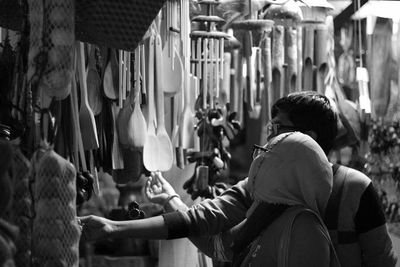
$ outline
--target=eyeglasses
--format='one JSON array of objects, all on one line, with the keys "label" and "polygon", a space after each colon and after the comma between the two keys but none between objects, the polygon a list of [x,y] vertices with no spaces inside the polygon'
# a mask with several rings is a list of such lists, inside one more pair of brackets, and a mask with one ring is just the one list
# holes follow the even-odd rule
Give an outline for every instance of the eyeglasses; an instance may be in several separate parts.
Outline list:
[{"label": "eyeglasses", "polygon": [[268,136],[274,135],[273,136],[277,135],[283,131],[287,131],[287,130],[291,131],[298,130],[298,128],[294,126],[290,125],[284,125],[279,123],[269,122],[268,122],[266,126],[267,133],[267,137]]},{"label": "eyeglasses", "polygon": [[253,160],[261,154],[267,152],[268,150],[267,148],[254,144],[253,147],[252,154],[252,158]]}]

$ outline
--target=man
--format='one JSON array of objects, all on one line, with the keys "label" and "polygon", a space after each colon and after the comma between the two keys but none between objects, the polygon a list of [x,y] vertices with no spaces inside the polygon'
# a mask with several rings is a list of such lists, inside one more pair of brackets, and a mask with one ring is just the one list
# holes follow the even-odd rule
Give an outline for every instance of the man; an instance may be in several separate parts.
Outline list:
[{"label": "man", "polygon": [[[230,230],[246,218],[246,214],[252,203],[252,199],[247,189],[247,178],[226,191],[220,196],[212,200],[205,200],[185,211],[185,207],[178,197],[173,197],[174,190],[168,191],[165,180],[161,180],[161,192],[159,185],[147,187],[148,194],[154,202],[166,200],[163,204],[167,210],[181,209],[180,212],[167,213],[163,215],[163,220],[157,217],[148,219],[149,227],[144,227],[144,222],[137,222],[137,226],[123,222],[116,226],[104,219],[96,218],[82,218],[83,224],[89,224],[91,228],[100,228],[106,232],[102,233],[94,231],[84,231],[90,236],[96,237],[109,236],[117,236],[128,233],[137,237],[152,238],[170,238],[191,237],[192,242],[199,247],[207,254],[212,257],[227,261],[231,260],[232,252],[229,248],[233,239]],[[334,168],[334,184],[331,199],[325,212],[325,219],[342,266],[395,266],[396,260],[391,241],[386,228],[385,218],[379,203],[378,197],[369,178],[360,172],[340,165]],[[272,108],[272,119],[269,126],[270,134],[269,138],[285,132],[297,130],[309,135],[316,140],[327,155],[330,150],[337,132],[337,118],[327,98],[314,92],[299,92],[279,99]],[[213,237],[199,238],[192,237],[209,235]],[[151,192],[155,188],[158,192]]]}]

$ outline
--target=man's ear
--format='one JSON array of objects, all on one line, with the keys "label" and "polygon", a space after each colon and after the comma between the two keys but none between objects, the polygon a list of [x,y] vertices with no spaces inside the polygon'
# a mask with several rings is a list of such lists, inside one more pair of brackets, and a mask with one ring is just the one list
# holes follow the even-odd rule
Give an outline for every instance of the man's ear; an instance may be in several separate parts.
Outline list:
[{"label": "man's ear", "polygon": [[314,139],[315,140],[317,140],[317,133],[314,131],[311,130],[303,132],[308,135]]}]

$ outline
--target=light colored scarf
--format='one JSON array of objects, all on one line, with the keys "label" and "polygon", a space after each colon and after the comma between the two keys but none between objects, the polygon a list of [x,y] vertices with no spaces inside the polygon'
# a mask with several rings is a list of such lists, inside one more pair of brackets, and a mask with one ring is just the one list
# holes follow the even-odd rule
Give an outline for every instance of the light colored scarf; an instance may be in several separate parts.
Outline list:
[{"label": "light colored scarf", "polygon": [[336,267],[340,266],[338,259],[329,236],[329,233],[321,218],[324,214],[325,209],[332,189],[333,179],[333,175],[331,166],[325,154],[318,144],[309,136],[296,131],[292,133],[285,133],[271,139],[266,146],[268,151],[258,156],[253,162],[250,168],[249,175],[248,189],[255,201],[249,210],[247,217],[249,217],[260,203],[284,204],[298,207],[290,217],[290,221],[288,221],[281,237],[278,259],[278,267],[284,267],[288,266],[288,260],[291,234],[294,222],[298,214],[308,211],[315,215],[323,230],[323,234],[330,245],[331,255],[330,267]]},{"label": "light colored scarf", "polygon": [[333,177],[331,165],[328,160],[325,154],[318,144],[309,136],[299,132],[293,132],[279,135],[271,139],[266,146],[270,151],[263,153],[253,160],[250,168],[249,175],[248,190],[252,195],[255,201],[252,207],[247,214],[250,214],[258,202],[265,202],[277,204],[300,205],[308,208],[312,210],[322,217],[332,189]]}]

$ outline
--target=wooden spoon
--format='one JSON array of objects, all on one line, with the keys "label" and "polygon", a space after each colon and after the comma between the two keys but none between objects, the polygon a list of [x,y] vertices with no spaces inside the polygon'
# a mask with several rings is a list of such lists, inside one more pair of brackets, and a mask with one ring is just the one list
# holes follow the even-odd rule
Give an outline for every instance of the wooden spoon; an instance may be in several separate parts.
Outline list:
[{"label": "wooden spoon", "polygon": [[[143,150],[143,161],[144,165],[148,171],[157,171],[158,169],[159,155],[158,151],[159,151],[158,139],[156,135],[155,124],[154,89],[154,75],[147,75],[148,79],[146,83],[147,84],[148,104],[148,114],[149,112],[147,127],[147,132],[146,139]],[[149,38],[147,43],[148,51],[148,69],[147,74],[154,74],[154,62],[155,40],[153,33]]]},{"label": "wooden spoon", "polygon": [[135,51],[135,63],[134,70],[135,80],[133,98],[131,102],[134,106],[130,118],[128,122],[128,142],[131,147],[143,147],[145,143],[146,139],[146,133],[147,125],[143,114],[141,110],[140,91],[140,80],[141,72],[140,74],[141,64],[145,63],[140,61],[141,53],[140,45],[138,47]]},{"label": "wooden spoon", "polygon": [[106,66],[103,78],[103,83],[104,93],[107,98],[114,100],[116,100],[118,97],[119,76],[118,69],[118,64],[115,51],[114,49],[110,49],[108,55],[109,53],[109,58]]},{"label": "wooden spoon", "polygon": [[81,128],[82,137],[85,150],[90,150],[99,148],[99,145],[94,115],[89,105],[87,92],[86,81],[86,76],[84,62],[84,44],[80,42],[77,45],[77,65],[81,95],[81,105],[79,115],[79,120]]},{"label": "wooden spoon", "polygon": [[87,83],[88,97],[89,105],[92,109],[94,115],[98,115],[101,112],[102,108],[103,101],[101,91],[100,93],[101,87],[101,79],[96,67],[96,46],[92,45],[90,50],[88,63],[87,78]]},{"label": "wooden spoon", "polygon": [[155,46],[155,84],[157,111],[157,136],[159,148],[158,151],[159,155],[158,168],[159,171],[168,171],[172,166],[174,157],[173,156],[173,150],[171,141],[165,127],[164,112],[163,74],[162,71],[162,46],[161,39],[160,35],[156,35]]}]

